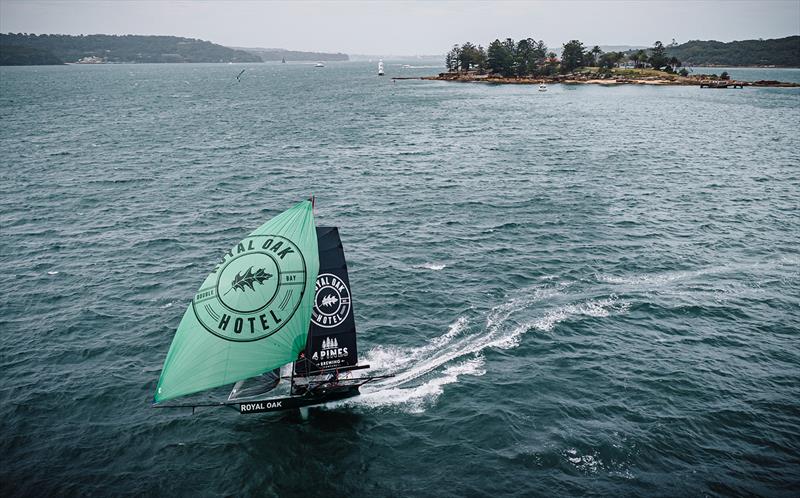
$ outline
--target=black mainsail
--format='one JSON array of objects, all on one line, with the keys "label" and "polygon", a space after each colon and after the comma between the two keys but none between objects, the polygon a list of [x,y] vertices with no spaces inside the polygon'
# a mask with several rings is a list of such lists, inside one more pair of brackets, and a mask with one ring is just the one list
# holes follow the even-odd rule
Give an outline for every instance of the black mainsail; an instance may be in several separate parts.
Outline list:
[{"label": "black mainsail", "polygon": [[314,303],[304,357],[295,362],[295,375],[302,376],[314,371],[336,369],[355,366],[358,362],[355,323],[347,266],[338,227],[317,227],[317,233],[320,268],[316,281]]}]

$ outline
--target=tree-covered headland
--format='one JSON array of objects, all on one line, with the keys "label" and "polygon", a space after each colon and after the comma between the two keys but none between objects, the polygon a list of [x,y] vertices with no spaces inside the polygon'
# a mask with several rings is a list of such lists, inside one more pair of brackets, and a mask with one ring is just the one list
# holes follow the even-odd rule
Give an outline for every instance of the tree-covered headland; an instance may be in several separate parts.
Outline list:
[{"label": "tree-covered headland", "polygon": [[59,64],[63,62],[74,62],[87,57],[95,57],[105,62],[132,63],[200,62],[262,62],[258,56],[241,50],[236,50],[203,40],[169,36],[111,35],[75,35],[12,33],[0,34],[0,60],[4,65],[45,64]]},{"label": "tree-covered headland", "polygon": [[667,54],[676,56],[688,65],[737,66],[761,66],[800,67],[800,36],[791,36],[786,38],[772,39],[747,40],[728,42],[694,40],[678,45],[672,45],[667,48]]}]

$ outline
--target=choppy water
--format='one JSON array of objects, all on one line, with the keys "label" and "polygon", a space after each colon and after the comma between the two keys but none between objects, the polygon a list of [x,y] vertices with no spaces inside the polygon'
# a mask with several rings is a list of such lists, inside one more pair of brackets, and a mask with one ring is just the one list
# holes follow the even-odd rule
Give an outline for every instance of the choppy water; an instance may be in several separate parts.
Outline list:
[{"label": "choppy water", "polygon": [[[307,65],[130,65],[0,69],[0,300],[0,391],[2,495],[36,495],[492,496],[757,494],[795,496],[800,485],[800,92],[795,89],[704,90],[686,87],[551,86],[545,94],[528,87],[392,80],[375,76],[374,63],[339,63],[319,70]],[[231,410],[168,412],[148,408],[159,372],[183,309],[220,254],[255,226],[313,192],[318,198],[318,223],[339,225],[348,254],[362,357],[379,373],[397,374],[352,401],[313,411],[305,423],[294,413],[244,417]],[[436,68],[403,69],[387,63],[388,75],[431,74]]]}]

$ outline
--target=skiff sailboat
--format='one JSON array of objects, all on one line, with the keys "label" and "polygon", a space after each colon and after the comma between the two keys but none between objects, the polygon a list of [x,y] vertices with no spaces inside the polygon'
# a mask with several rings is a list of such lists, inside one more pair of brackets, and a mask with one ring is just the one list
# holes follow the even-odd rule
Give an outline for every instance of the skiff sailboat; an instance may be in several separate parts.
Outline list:
[{"label": "skiff sailboat", "polygon": [[384,74],[384,64],[382,60],[383,59],[380,59],[378,65],[378,74],[379,76],[383,76]]},{"label": "skiff sailboat", "polygon": [[[355,377],[352,372],[370,367],[358,364],[355,322],[346,262],[337,227],[315,227],[312,199],[298,204],[259,227],[226,253],[196,292],[179,325],[164,363],[154,399],[154,407],[232,406],[244,414],[301,408],[359,395],[360,386],[380,377]],[[164,404],[168,400],[201,392],[234,383],[227,399],[211,402]]]}]

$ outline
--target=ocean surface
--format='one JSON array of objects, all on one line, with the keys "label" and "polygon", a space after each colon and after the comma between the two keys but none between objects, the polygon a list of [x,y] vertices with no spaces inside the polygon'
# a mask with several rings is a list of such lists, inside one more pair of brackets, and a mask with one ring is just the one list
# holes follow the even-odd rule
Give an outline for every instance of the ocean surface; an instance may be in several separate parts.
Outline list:
[{"label": "ocean surface", "polygon": [[[374,63],[211,65],[118,65],[0,68],[0,341],[0,493],[4,496],[367,496],[372,497],[797,495],[800,484],[800,89],[707,90],[694,87],[590,86],[496,86],[426,81],[391,81],[390,76],[436,74],[441,68],[390,60],[381,79]],[[149,405],[176,326],[195,291],[224,252],[262,222],[312,194],[317,195],[317,224],[339,226],[349,263],[360,356],[376,374],[394,374],[349,401],[313,410],[305,421],[295,412],[243,416],[230,409],[154,410]],[[757,78],[800,81],[800,70],[757,70]]]}]

